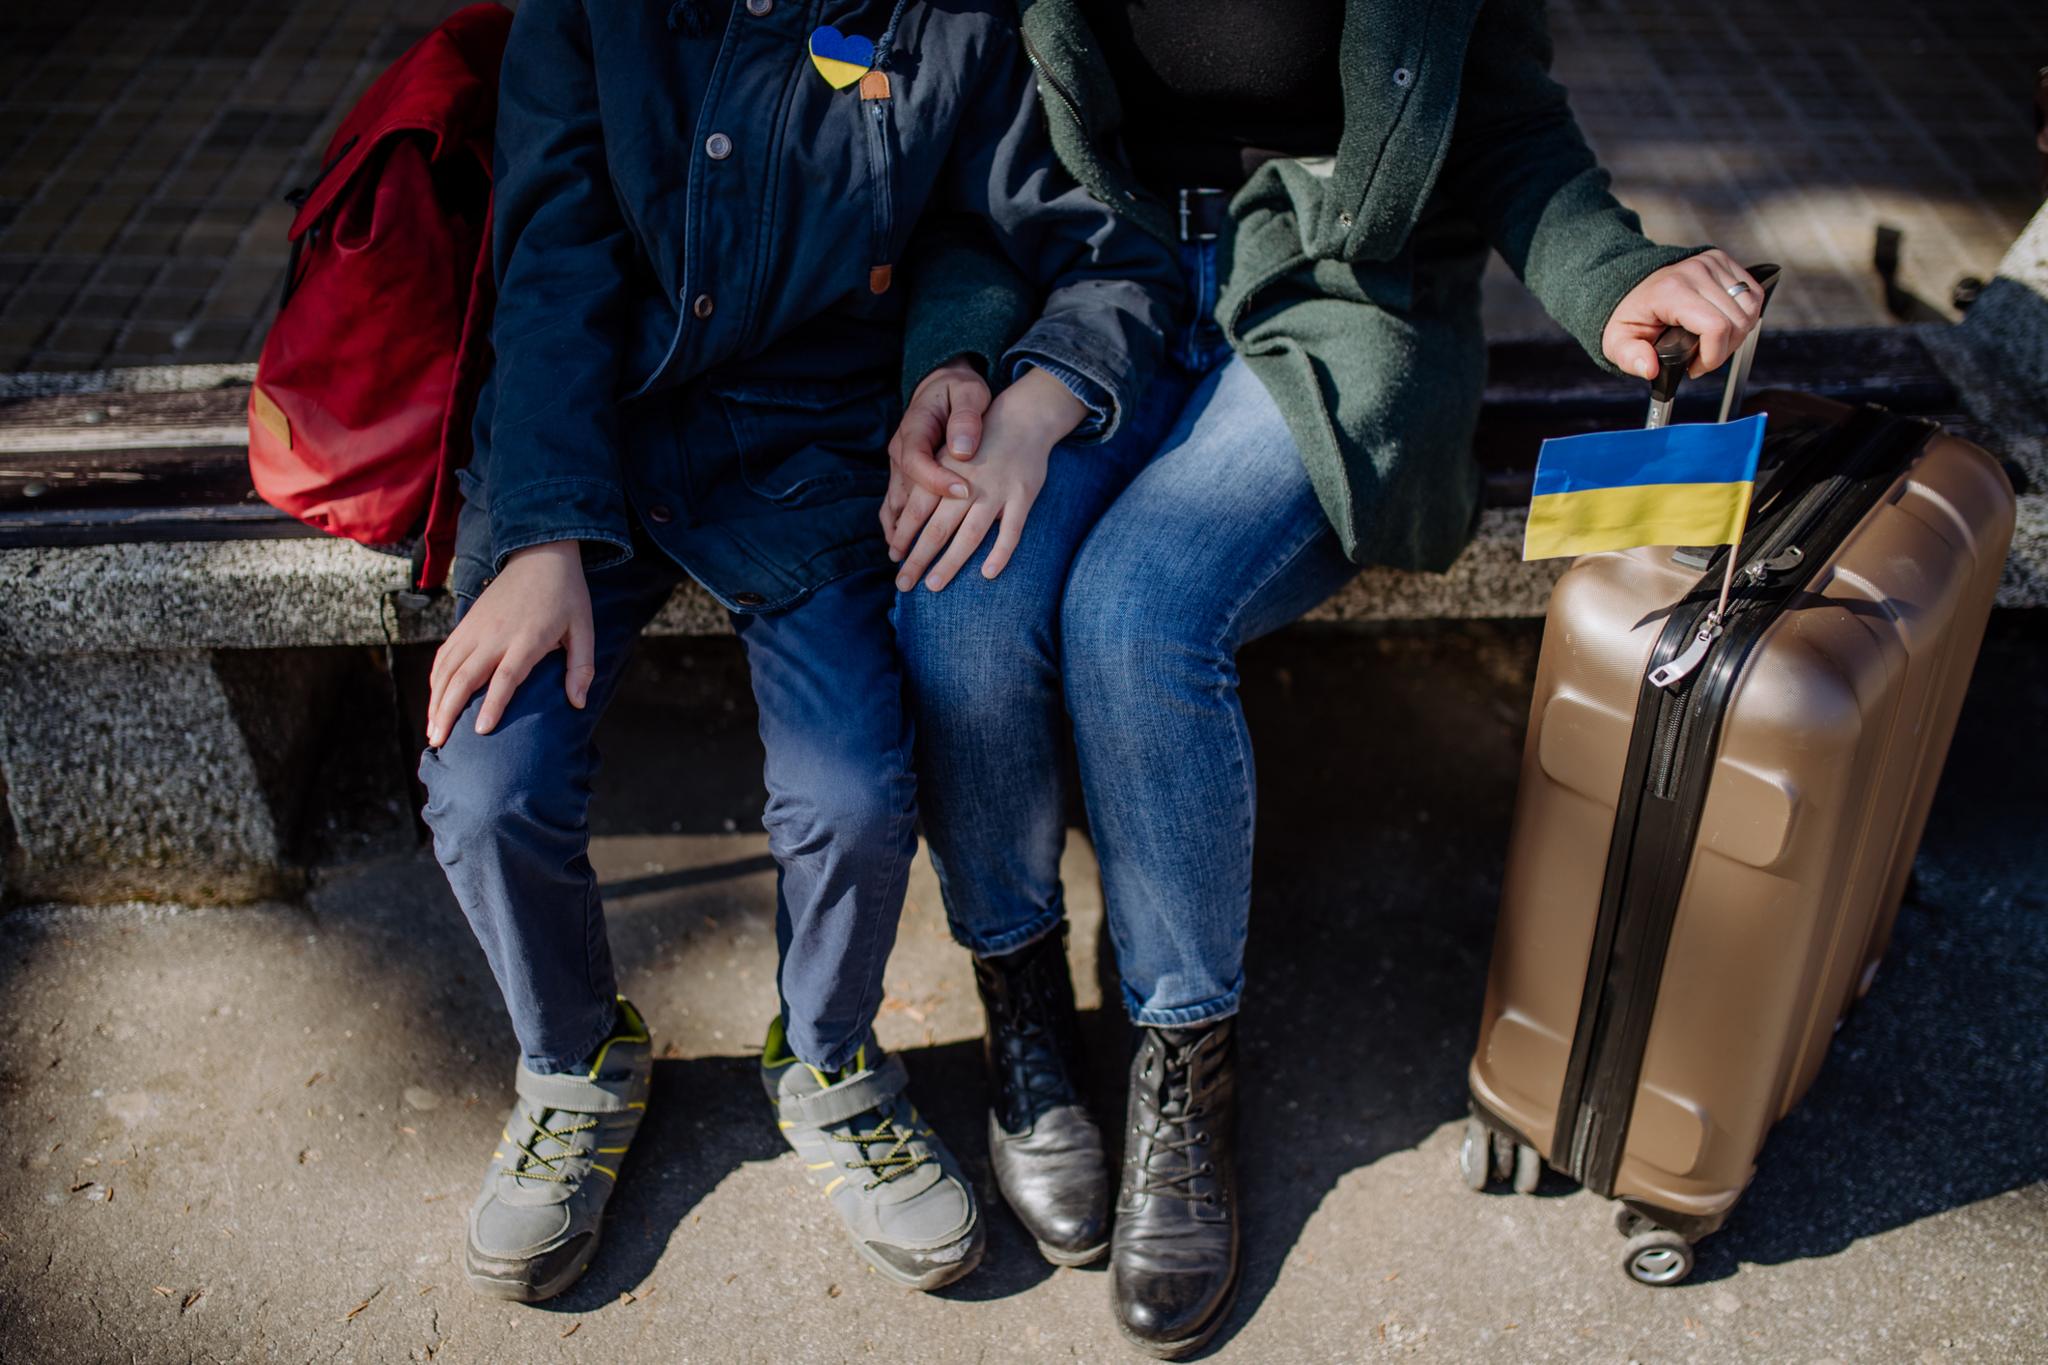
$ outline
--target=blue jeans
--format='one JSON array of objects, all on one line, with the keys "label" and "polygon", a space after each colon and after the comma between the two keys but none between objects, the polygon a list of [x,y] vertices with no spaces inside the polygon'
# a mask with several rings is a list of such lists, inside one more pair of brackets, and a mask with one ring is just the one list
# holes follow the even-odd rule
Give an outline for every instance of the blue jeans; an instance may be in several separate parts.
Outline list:
[{"label": "blue jeans", "polygon": [[1182,249],[1195,320],[1175,335],[1171,361],[1109,444],[1057,447],[1014,560],[993,583],[966,569],[939,594],[920,587],[898,597],[897,626],[921,740],[918,759],[924,826],[955,938],[980,955],[1007,953],[1054,929],[1064,917],[1058,864],[1064,839],[1063,732],[1070,719],[1127,1009],[1140,1025],[1179,1026],[1232,1014],[1241,1002],[1256,791],[1250,743],[1237,691],[1236,654],[1241,645],[1299,617],[1356,575],[1322,512],[1280,411],[1211,322],[1216,289],[1213,245]]},{"label": "blue jeans", "polygon": [[[779,992],[791,1046],[800,1059],[828,1070],[845,1064],[865,1039],[881,1000],[883,967],[892,949],[916,839],[911,727],[889,618],[894,596],[890,565],[878,564],[827,584],[785,611],[732,616],[750,665],[765,749],[766,825],[778,867]],[[596,878],[588,859],[588,808],[599,757],[593,736],[637,638],[682,576],[675,563],[643,540],[631,560],[589,573],[598,671],[585,709],[569,707],[563,692],[565,656],[552,652],[535,667],[490,736],[473,731],[481,696],[472,699],[445,746],[424,753],[420,769],[436,853],[501,987],[527,1065],[543,1074],[575,1068],[613,1031],[616,988]]]}]

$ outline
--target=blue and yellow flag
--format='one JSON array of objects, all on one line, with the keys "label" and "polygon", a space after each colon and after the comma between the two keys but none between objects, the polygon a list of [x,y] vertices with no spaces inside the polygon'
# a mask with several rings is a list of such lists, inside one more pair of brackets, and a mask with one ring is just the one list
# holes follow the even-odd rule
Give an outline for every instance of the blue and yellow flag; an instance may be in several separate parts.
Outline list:
[{"label": "blue and yellow flag", "polygon": [[1596,433],[1545,440],[1539,454],[1524,548],[1525,561],[1652,545],[1718,545],[1738,542],[1749,510],[1766,419],[1760,414],[1739,421]]}]

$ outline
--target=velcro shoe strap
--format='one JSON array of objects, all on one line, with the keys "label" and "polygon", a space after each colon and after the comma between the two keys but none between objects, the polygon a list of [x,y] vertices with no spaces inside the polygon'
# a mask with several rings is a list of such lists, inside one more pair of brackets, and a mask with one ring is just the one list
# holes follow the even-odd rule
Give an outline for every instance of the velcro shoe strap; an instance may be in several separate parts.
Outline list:
[{"label": "velcro shoe strap", "polygon": [[579,1073],[537,1074],[522,1065],[518,1068],[515,1090],[520,1097],[537,1106],[569,1112],[603,1114],[623,1112],[630,1106],[631,1079],[624,1077],[599,1082]]},{"label": "velcro shoe strap", "polygon": [[858,1115],[878,1109],[892,1101],[907,1088],[907,1074],[899,1057],[890,1054],[880,1066],[848,1076],[824,1090],[809,1095],[781,1097],[778,1105],[780,1116],[793,1124],[814,1128],[845,1121]]}]

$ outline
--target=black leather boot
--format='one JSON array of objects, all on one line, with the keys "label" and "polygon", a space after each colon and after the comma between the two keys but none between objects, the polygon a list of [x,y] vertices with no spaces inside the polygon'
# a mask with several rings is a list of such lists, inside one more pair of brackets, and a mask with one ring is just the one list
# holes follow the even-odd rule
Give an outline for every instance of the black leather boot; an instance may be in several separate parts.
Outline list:
[{"label": "black leather boot", "polygon": [[1236,1094],[1234,1020],[1177,1029],[1143,1028],[1131,1071],[1125,1150],[1111,1256],[1112,1297],[1119,1327],[1131,1342],[1157,1357],[1171,1359],[1198,1350],[1210,1340],[1228,1314],[1238,1283],[1240,1241],[1235,1152]]},{"label": "black leather boot", "polygon": [[1076,1008],[1062,929],[999,958],[975,958],[976,980],[987,1017],[985,1053],[992,1099],[989,1133],[991,1163],[1000,1190],[1047,1260],[1058,1265],[1082,1265],[1100,1258],[1108,1244],[1108,1170],[1101,1132],[1081,1101],[1078,1084]]}]

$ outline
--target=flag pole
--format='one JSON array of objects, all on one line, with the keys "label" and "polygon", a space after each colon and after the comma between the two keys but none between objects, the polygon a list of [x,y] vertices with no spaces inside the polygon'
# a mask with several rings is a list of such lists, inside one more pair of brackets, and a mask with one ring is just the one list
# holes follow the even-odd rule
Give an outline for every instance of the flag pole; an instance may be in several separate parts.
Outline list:
[{"label": "flag pole", "polygon": [[[1724,390],[1717,422],[1729,422],[1739,411],[1761,330],[1760,326],[1752,328],[1739,345],[1730,362],[1730,371]],[[1743,528],[1738,527],[1736,539],[1730,544],[1717,606],[1714,615],[1717,620],[1724,618],[1728,608]],[[1775,284],[1775,271],[1769,283]]]}]

